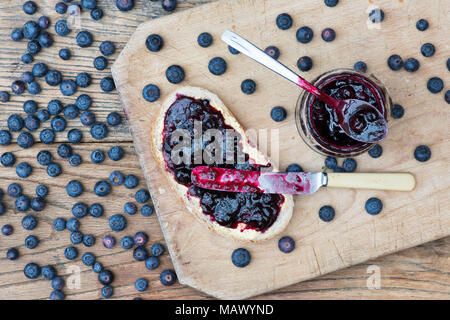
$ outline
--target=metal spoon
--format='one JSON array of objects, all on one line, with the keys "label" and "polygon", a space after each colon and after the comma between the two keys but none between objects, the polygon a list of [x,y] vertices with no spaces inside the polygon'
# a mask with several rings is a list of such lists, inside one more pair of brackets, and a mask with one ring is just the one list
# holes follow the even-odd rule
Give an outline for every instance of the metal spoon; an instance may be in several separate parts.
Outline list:
[{"label": "metal spoon", "polygon": [[355,140],[367,143],[373,143],[381,141],[386,137],[388,130],[387,124],[382,114],[372,105],[362,100],[354,99],[338,100],[331,97],[319,89],[315,87],[307,81],[279,62],[271,57],[248,41],[230,30],[226,30],[221,36],[222,40],[232,47],[259,63],[294,83],[312,94],[334,109],[338,118],[338,122],[343,131],[349,136]]}]

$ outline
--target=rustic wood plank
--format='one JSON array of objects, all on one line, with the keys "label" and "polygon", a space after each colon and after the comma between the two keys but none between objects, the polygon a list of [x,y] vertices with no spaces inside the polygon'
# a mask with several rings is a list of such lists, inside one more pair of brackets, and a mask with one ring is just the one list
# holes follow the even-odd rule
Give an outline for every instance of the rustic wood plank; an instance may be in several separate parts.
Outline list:
[{"label": "rustic wood plank", "polygon": [[[19,224],[24,214],[14,210],[13,200],[6,195],[3,202],[8,208],[7,214],[0,216],[0,226],[10,222],[16,230],[11,237],[0,236],[0,296],[4,299],[46,299],[51,291],[50,284],[43,280],[27,280],[23,274],[23,266],[32,260],[40,264],[54,264],[61,275],[68,275],[68,266],[77,265],[81,271],[81,289],[65,289],[68,299],[100,299],[100,286],[94,274],[78,260],[70,262],[63,257],[63,250],[69,243],[69,231],[55,232],[51,227],[51,221],[57,217],[71,217],[70,208],[75,201],[67,196],[64,189],[67,182],[74,179],[80,180],[87,190],[79,199],[89,204],[97,201],[105,205],[105,216],[98,219],[87,217],[82,220],[82,231],[98,236],[96,245],[90,249],[80,246],[80,253],[91,251],[95,253],[100,261],[116,275],[115,285],[115,299],[130,299],[137,296],[147,299],[208,299],[212,297],[180,284],[167,288],[159,284],[159,271],[173,266],[167,253],[161,258],[162,265],[158,270],[149,272],[144,265],[133,260],[131,251],[124,251],[118,246],[114,249],[105,249],[100,242],[104,235],[114,233],[109,230],[106,217],[122,211],[123,203],[133,200],[134,192],[123,187],[114,188],[109,198],[100,199],[90,191],[97,180],[106,179],[112,170],[136,174],[140,180],[139,188],[145,188],[144,177],[140,168],[126,123],[113,130],[105,141],[99,142],[92,139],[86,129],[76,120],[70,120],[69,128],[81,128],[84,134],[83,143],[74,146],[74,150],[82,156],[84,163],[78,168],[71,168],[64,159],[56,159],[62,165],[64,174],[54,179],[48,177],[42,167],[35,160],[36,154],[43,149],[49,150],[56,156],[56,145],[48,146],[37,143],[34,147],[25,151],[14,145],[0,148],[0,152],[13,151],[19,161],[28,161],[33,167],[33,175],[28,179],[20,181],[27,195],[32,195],[37,184],[44,182],[51,188],[47,208],[39,214],[39,226],[33,231],[24,231]],[[345,269],[308,281],[290,286],[255,298],[282,299],[363,299],[403,299],[408,298],[449,299],[449,272],[450,237],[443,239]],[[109,59],[111,65],[138,24],[164,14],[158,2],[137,1],[136,9],[125,14],[118,11],[112,1],[98,1],[106,14],[100,22],[94,22],[84,13],[81,25],[95,34],[95,44],[90,48],[81,50],[74,45],[75,31],[65,38],[55,37],[56,43],[52,48],[44,49],[36,58],[61,71],[65,76],[73,78],[78,72],[87,71],[94,77],[94,84],[82,91],[91,94],[94,100],[93,110],[102,122],[110,111],[118,111],[123,115],[117,93],[105,94],[100,91],[98,84],[102,76],[108,75],[110,71],[99,72],[91,67],[93,58],[99,55],[98,46],[101,41],[113,38],[118,52]],[[20,63],[20,56],[25,50],[26,42],[14,43],[9,37],[11,30],[28,19],[36,18],[43,14],[49,15],[53,21],[49,31],[54,34],[53,24],[61,17],[53,9],[56,0],[43,3],[35,16],[29,17],[22,12],[21,1],[5,0],[0,11],[0,43],[5,44],[0,47],[0,91],[8,88],[13,80],[32,67]],[[164,242],[161,229],[155,215],[146,218],[138,214],[128,218],[129,226],[126,231],[114,235],[118,241],[123,235],[144,230],[150,235],[151,242]],[[90,163],[89,153],[95,149],[107,150],[114,145],[121,145],[126,151],[126,157],[117,163],[107,159],[101,166]],[[22,113],[22,102],[34,97],[26,94],[20,97],[13,96],[11,102],[0,105],[0,123],[3,129],[5,119],[12,113]],[[367,267],[373,264],[380,266],[382,279],[380,291],[366,289]],[[41,80],[44,93],[35,98],[41,108],[50,100],[60,96],[59,90],[51,89]],[[14,169],[0,167],[0,186],[4,191],[9,183],[18,181]],[[150,282],[150,288],[146,293],[138,294],[134,288],[134,281],[139,277],[146,277]],[[23,247],[24,238],[30,234],[36,235],[41,241],[38,247],[32,251]],[[7,261],[3,255],[10,246],[18,247],[22,257],[15,262]],[[59,59],[56,54],[61,47],[71,47],[73,58],[66,62]],[[211,1],[191,0],[180,2],[178,11]],[[66,132],[58,135],[58,142],[66,141]],[[62,99],[65,103],[72,103],[76,96]],[[42,127],[49,127],[48,121]],[[150,6],[144,8],[144,2]]]}]

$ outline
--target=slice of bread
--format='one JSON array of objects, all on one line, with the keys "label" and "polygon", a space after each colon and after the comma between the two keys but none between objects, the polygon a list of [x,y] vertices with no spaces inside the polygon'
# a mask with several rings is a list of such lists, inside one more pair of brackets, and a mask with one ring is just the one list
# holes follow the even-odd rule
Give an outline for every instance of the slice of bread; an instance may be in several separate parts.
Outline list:
[{"label": "slice of bread", "polygon": [[293,200],[292,195],[284,195],[284,200],[277,218],[271,226],[262,232],[252,229],[246,229],[243,223],[239,224],[237,228],[230,228],[222,226],[216,222],[211,220],[210,216],[203,213],[200,203],[200,199],[189,195],[187,187],[177,182],[172,173],[166,170],[166,165],[162,150],[163,144],[163,135],[165,115],[170,106],[177,100],[177,96],[181,95],[197,99],[205,99],[209,101],[210,105],[221,112],[227,125],[233,127],[236,132],[241,135],[242,150],[250,156],[256,164],[266,165],[269,161],[265,155],[263,154],[250,143],[242,127],[230,111],[217,96],[205,89],[194,87],[181,87],[168,96],[163,103],[161,108],[156,116],[154,124],[152,128],[152,149],[155,157],[173,189],[184,202],[188,210],[207,225],[212,230],[222,235],[227,236],[240,241],[250,241],[255,242],[270,239],[284,230],[291,218],[293,210]]}]

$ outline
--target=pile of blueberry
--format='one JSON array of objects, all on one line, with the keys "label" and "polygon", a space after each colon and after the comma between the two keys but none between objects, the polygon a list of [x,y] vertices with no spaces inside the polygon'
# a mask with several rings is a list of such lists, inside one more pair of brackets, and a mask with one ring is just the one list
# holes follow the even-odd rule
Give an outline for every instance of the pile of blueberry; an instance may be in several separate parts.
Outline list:
[{"label": "pile of blueberry", "polygon": [[[64,105],[62,101],[56,99],[49,101],[46,108],[40,108],[34,100],[26,100],[23,107],[26,117],[13,113],[7,120],[7,129],[0,130],[0,146],[7,146],[11,144],[14,133],[17,133],[17,145],[24,149],[31,148],[35,142],[32,132],[37,132],[46,121],[50,122],[50,128],[42,129],[39,134],[40,142],[44,145],[53,144],[59,132],[65,132],[68,126],[68,121],[78,118],[82,125],[89,127],[91,136],[98,141],[106,138],[110,127],[119,126],[122,122],[122,116],[116,112],[111,112],[106,119],[106,123],[98,121],[94,113],[89,110],[93,102],[89,94],[80,94],[75,103]],[[25,72],[11,84],[11,94],[20,95],[27,90],[30,95],[38,95],[42,90],[38,79],[43,78],[50,87],[58,86],[62,96],[72,96],[81,88],[90,87],[92,80],[88,72],[79,73],[74,79],[67,78],[59,71],[51,68],[42,62],[35,62],[30,71]],[[73,217],[67,220],[63,217],[56,218],[53,222],[53,229],[59,232],[67,229],[70,233],[71,246],[64,249],[65,259],[74,260],[79,256],[76,245],[83,243],[87,247],[92,247],[96,242],[96,237],[92,234],[83,234],[79,231],[81,224],[80,220],[88,215],[98,219],[104,212],[103,206],[98,202],[89,206],[83,202],[76,202],[72,207]],[[46,31],[52,24],[48,16],[41,16],[37,21],[29,20],[23,26],[12,31],[11,38],[15,41],[27,40],[27,52],[20,58],[24,64],[32,64],[41,50],[52,46],[54,42],[52,34]],[[145,248],[149,237],[143,232],[138,232],[133,238],[128,236],[123,238],[120,243],[123,249],[130,249],[136,245],[133,255],[136,260],[145,261],[146,269],[153,270],[159,267],[159,257],[166,251],[160,243],[153,244],[150,254]],[[14,205],[19,212],[35,211],[39,212],[45,209],[49,187],[42,183],[36,187],[35,196],[31,197],[25,194],[20,183],[11,183],[7,189],[7,194],[15,200]],[[43,279],[50,280],[53,291],[49,299],[64,299],[64,279],[56,276],[56,269],[52,266],[40,266],[32,262],[25,266],[24,273],[27,278],[34,279],[41,275]],[[70,0],[55,3],[55,11],[61,15],[79,15],[84,11],[90,11],[90,15],[93,20],[100,20],[103,16],[103,10],[97,6],[97,0],[82,0],[77,2]],[[110,194],[113,186],[124,185],[128,190],[138,187],[139,179],[134,175],[113,171],[107,180],[97,181],[92,192],[101,198]],[[67,160],[70,166],[80,166],[84,160],[74,150],[84,137],[79,129],[67,130],[67,143],[59,144],[56,152],[60,161]],[[82,262],[98,274],[98,280],[104,286],[101,291],[103,297],[108,298],[112,296],[114,275],[110,270],[105,270],[92,253],[85,253],[82,257]],[[62,166],[53,154],[47,150],[40,150],[35,157],[39,166],[44,166],[49,177],[56,178],[62,174]],[[4,152],[0,157],[0,163],[5,167],[15,167],[17,176],[21,179],[29,178],[34,168],[27,162],[16,163],[16,156],[11,152]],[[100,164],[106,159],[106,154],[112,161],[119,161],[126,155],[122,146],[113,146],[106,152],[94,149],[91,154],[91,163]],[[105,70],[109,64],[107,58],[116,52],[115,44],[110,41],[103,41],[99,47],[100,55],[94,59],[93,66],[98,70]],[[151,216],[154,208],[148,204],[150,196],[147,190],[139,189],[135,194],[135,201],[142,205],[140,211],[143,216]],[[72,180],[66,184],[66,194],[72,198],[79,198],[85,191],[81,181]],[[124,230],[128,224],[123,214],[114,214],[109,219],[109,225],[112,231],[117,232]],[[77,45],[82,48],[91,47],[94,37],[89,31],[84,30],[77,33],[75,40]],[[72,32],[67,19],[63,18],[54,23],[56,35],[64,37]],[[38,217],[28,213],[22,220],[22,227],[29,232],[38,227]],[[176,280],[176,274],[171,270],[164,270],[159,277],[163,285],[172,285]],[[113,79],[109,75],[101,80],[100,87],[106,94],[116,88]],[[26,1],[23,5],[23,11],[28,15],[34,15],[39,9],[35,1]],[[116,0],[116,7],[123,12],[134,8],[134,0]],[[34,249],[39,245],[39,239],[34,235],[28,235],[25,240],[25,248]],[[124,206],[123,212],[129,216],[137,213],[138,207],[135,202],[127,202]],[[160,3],[165,11],[173,11],[176,6],[176,0],[164,0]],[[106,235],[102,241],[105,248],[114,248],[116,241],[112,235]],[[18,248],[10,248],[6,254],[8,260],[17,260],[20,254]],[[70,48],[60,48],[59,57],[63,60],[70,60],[72,56]],[[141,291],[147,290],[147,281],[141,278],[136,281],[136,290]],[[13,225],[7,224],[0,229],[4,236],[10,236],[14,231]],[[0,102],[8,102],[11,97],[8,91],[0,91]],[[7,211],[5,206],[0,202],[0,215],[4,215]],[[4,198],[4,192],[0,188],[0,201]],[[179,69],[173,68],[174,78]]]}]

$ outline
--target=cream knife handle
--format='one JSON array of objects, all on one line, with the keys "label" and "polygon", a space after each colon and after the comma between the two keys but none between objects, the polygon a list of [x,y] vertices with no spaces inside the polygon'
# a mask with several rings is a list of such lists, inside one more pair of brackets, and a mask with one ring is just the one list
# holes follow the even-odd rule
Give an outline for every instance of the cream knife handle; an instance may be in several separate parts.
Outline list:
[{"label": "cream knife handle", "polygon": [[415,185],[415,179],[413,175],[409,173],[327,173],[328,180],[327,187],[345,188],[366,189],[401,191],[410,191],[414,189]]}]

